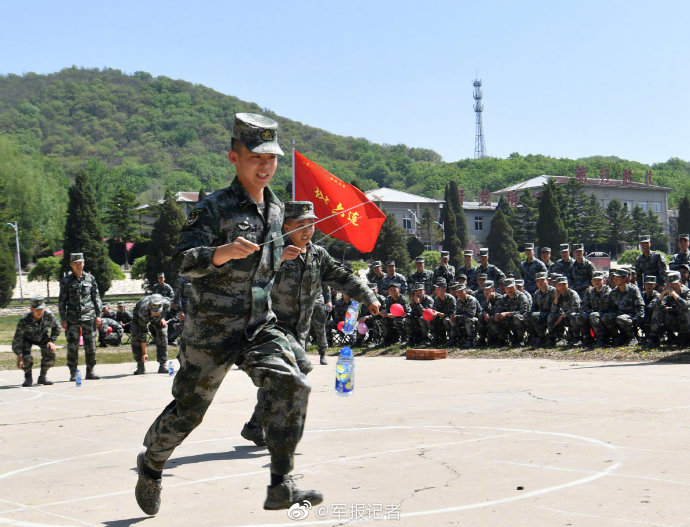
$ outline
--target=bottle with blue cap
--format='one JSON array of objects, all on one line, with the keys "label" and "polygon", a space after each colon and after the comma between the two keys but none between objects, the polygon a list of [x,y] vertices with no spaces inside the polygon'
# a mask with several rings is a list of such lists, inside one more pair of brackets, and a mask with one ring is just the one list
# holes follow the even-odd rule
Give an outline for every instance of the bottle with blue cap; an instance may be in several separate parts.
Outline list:
[{"label": "bottle with blue cap", "polygon": [[359,303],[353,299],[346,313],[345,318],[342,329],[342,333],[349,335],[353,333],[357,325],[359,310]]},{"label": "bottle with blue cap", "polygon": [[349,347],[343,347],[338,358],[336,367],[335,390],[338,395],[344,397],[351,396],[354,389],[354,359],[352,349]]}]

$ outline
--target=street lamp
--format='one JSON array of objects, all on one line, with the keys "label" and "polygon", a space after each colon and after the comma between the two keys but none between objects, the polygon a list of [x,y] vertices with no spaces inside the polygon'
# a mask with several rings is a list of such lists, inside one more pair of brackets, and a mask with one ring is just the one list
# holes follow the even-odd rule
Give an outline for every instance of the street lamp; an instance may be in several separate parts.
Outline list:
[{"label": "street lamp", "polygon": [[18,231],[18,221],[15,221],[15,224],[7,222],[7,225],[12,227],[15,231],[16,247],[17,254],[16,259],[16,264],[18,275],[19,284],[20,292],[20,298],[23,302],[23,293],[21,275],[20,250]]},{"label": "street lamp", "polygon": [[434,221],[434,223],[440,226],[442,230],[442,233],[445,240],[445,231],[444,224],[442,223],[437,222],[439,221]]},{"label": "street lamp", "polygon": [[416,224],[421,225],[421,223],[418,219],[416,214],[415,213],[415,212],[410,209],[408,209],[408,213],[409,212],[413,215]]}]

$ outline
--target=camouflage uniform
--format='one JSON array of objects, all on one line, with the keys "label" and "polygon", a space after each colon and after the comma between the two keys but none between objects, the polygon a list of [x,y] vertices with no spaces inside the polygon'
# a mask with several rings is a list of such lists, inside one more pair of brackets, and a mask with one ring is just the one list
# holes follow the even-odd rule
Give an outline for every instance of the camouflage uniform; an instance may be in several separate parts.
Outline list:
[{"label": "camouflage uniform", "polygon": [[668,269],[674,271],[679,271],[681,266],[681,265],[685,264],[690,265],[690,249],[689,251],[676,253],[672,258],[671,262],[668,265]]},{"label": "camouflage uniform", "polygon": [[652,317],[659,302],[660,294],[657,290],[652,290],[650,295],[645,289],[641,294],[645,305],[645,314],[641,325],[643,330],[647,336],[651,333]]},{"label": "camouflage uniform", "polygon": [[408,287],[407,282],[405,278],[401,273],[396,272],[391,276],[385,273],[381,283],[381,287],[378,289],[387,293],[391,283],[396,282],[400,285],[399,289],[401,294],[403,294],[407,291]]},{"label": "camouflage uniform", "polygon": [[566,275],[571,289],[574,289],[580,296],[584,295],[587,288],[591,286],[591,280],[596,269],[593,263],[584,257],[581,263],[579,263],[575,260]]},{"label": "camouflage uniform", "polygon": [[541,260],[544,264],[546,268],[546,271],[550,273],[554,267],[555,266],[555,262],[554,262],[550,259],[546,262],[545,262],[542,260]]},{"label": "camouflage uniform", "polygon": [[[370,332],[375,326],[378,320],[379,325],[382,329],[383,324],[381,321],[383,317],[380,315],[371,315],[366,304],[360,304],[360,321],[364,323]],[[355,340],[355,346],[361,346],[366,336],[357,332]],[[383,307],[387,298],[377,293],[375,295],[377,301],[382,305]],[[375,285],[374,283],[370,283],[369,286]]]},{"label": "camouflage uniform", "polygon": [[175,295],[173,288],[167,283],[160,284],[158,282],[152,286],[152,294],[159,294],[162,296],[172,300]]},{"label": "camouflage uniform", "polygon": [[[294,451],[302,435],[310,387],[309,380],[300,372],[286,336],[274,326],[275,316],[270,308],[270,293],[275,274],[280,266],[282,250],[283,205],[269,188],[264,189],[264,203],[258,205],[236,178],[229,187],[209,195],[190,213],[174,254],[181,259],[179,274],[193,278],[185,321],[186,348],[179,354],[180,368],[173,382],[173,400],[151,426],[145,437],[145,464],[155,470],[161,470],[173,451],[200,422],[229,369],[236,363],[248,374],[257,387],[263,387],[267,401],[263,422],[267,445],[271,456],[271,473],[288,474],[294,466]],[[262,245],[260,250],[243,259],[231,260],[216,268],[212,261],[216,247],[233,241],[239,236]]]},{"label": "camouflage uniform", "polygon": [[482,313],[482,309],[478,301],[474,296],[467,294],[464,302],[457,298],[456,299],[455,319],[452,323],[451,339],[457,341],[459,337],[464,339],[466,347],[470,347],[473,343],[476,335],[478,323]]},{"label": "camouflage uniform", "polygon": [[518,345],[522,342],[527,326],[527,319],[529,315],[529,306],[525,297],[516,291],[512,299],[508,294],[502,296],[496,308],[496,314],[504,312],[509,312],[512,314],[497,321],[493,316],[489,323],[493,326],[493,330],[497,336],[498,334],[499,342],[509,344]]},{"label": "camouflage uniform", "polygon": [[546,335],[546,331],[548,326],[548,318],[551,312],[551,307],[553,304],[555,292],[555,287],[547,285],[546,290],[537,289],[533,294],[533,302],[529,319],[528,331],[534,336],[540,339],[544,339]]},{"label": "camouflage uniform", "polygon": [[328,313],[326,310],[326,304],[331,302],[331,289],[328,285],[323,285],[320,291],[315,298],[311,317],[310,329],[309,333],[317,346],[318,352],[321,357],[325,356],[329,346],[326,332],[326,328],[328,317]]},{"label": "camouflage uniform", "polygon": [[580,310],[575,317],[575,323],[581,334],[582,340],[592,340],[590,330],[593,326],[592,319],[598,321],[601,313],[606,311],[608,304],[608,296],[611,290],[609,286],[604,284],[598,292],[593,285],[587,289],[581,300]]},{"label": "camouflage uniform", "polygon": [[113,319],[117,321],[122,326],[125,333],[130,333],[130,327],[132,319],[132,313],[125,308],[121,313],[119,310],[113,313]]},{"label": "camouflage uniform", "polygon": [[650,251],[649,256],[645,256],[644,253],[639,255],[635,260],[634,266],[637,278],[637,285],[640,290],[644,290],[644,278],[653,276],[656,277],[657,287],[664,285],[668,268],[665,259],[661,254],[655,251]]},{"label": "camouflage uniform", "polygon": [[[482,311],[478,322],[477,329],[479,340],[479,344],[484,344],[488,342],[489,344],[496,343],[498,339],[498,335],[495,332],[495,325],[491,324],[491,320],[499,311],[498,309],[502,296],[495,291],[489,300],[482,292],[482,296],[478,300]],[[485,321],[485,315],[488,315],[489,321]]]},{"label": "camouflage uniform", "polygon": [[665,332],[672,334],[675,332],[681,335],[690,332],[690,290],[683,285],[676,299],[670,293],[657,300],[658,303],[652,315],[651,322],[651,335],[658,338]]},{"label": "camouflage uniform", "polygon": [[[110,345],[113,346],[120,346],[124,331],[124,330],[120,324],[115,320],[110,318],[105,317],[101,319],[101,326],[98,330],[99,334],[99,345],[104,346]],[[112,328],[109,334],[108,332],[108,328]]]},{"label": "camouflage uniform", "polygon": [[477,267],[469,267],[471,268],[463,267],[459,267],[456,272],[455,280],[457,280],[460,274],[464,274],[467,278],[466,285],[468,290],[476,290],[477,286],[476,275],[478,274]]},{"label": "camouflage uniform", "polygon": [[411,344],[418,344],[425,343],[429,337],[430,325],[428,321],[423,318],[423,312],[427,309],[431,309],[434,303],[434,299],[426,293],[425,296],[417,302],[410,300],[410,312],[406,326],[408,338]]},{"label": "camouflage uniform", "polygon": [[[444,300],[439,296],[435,296],[432,309],[437,312],[445,314],[445,317],[436,316],[430,323],[430,330],[432,338],[436,345],[441,345],[446,342],[447,336],[452,336],[451,327],[451,317],[454,313],[456,308],[456,300],[454,296],[450,294],[446,294]],[[453,343],[449,343],[451,346]]]},{"label": "camouflage uniform", "polygon": [[[575,334],[578,327],[576,318],[581,308],[581,300],[577,292],[570,288],[566,292],[565,296],[559,293],[558,304],[555,303],[555,292],[554,295],[554,302],[551,307],[551,312],[548,317],[547,324],[549,333],[554,339],[563,334],[565,326],[569,326],[571,330],[569,337],[571,343],[578,340]],[[560,322],[558,326],[555,326],[556,320],[563,314],[567,316]]]},{"label": "camouflage uniform", "polygon": [[429,270],[425,269],[421,272],[416,272],[411,274],[408,278],[408,284],[413,285],[417,283],[424,283],[424,290],[427,295],[432,295],[433,291],[433,272]]},{"label": "camouflage uniform", "polygon": [[[486,268],[480,264],[476,269],[475,280],[476,282],[476,275],[482,273],[487,274],[487,280],[492,281],[497,284],[500,280],[505,278],[505,275],[499,268],[492,264],[487,264]],[[483,294],[481,290],[479,294]]]},{"label": "camouflage uniform", "polygon": [[542,261],[535,258],[530,263],[526,260],[523,261],[520,266],[520,273],[524,281],[524,285],[527,292],[531,294],[537,289],[536,280],[536,274],[542,272],[548,271],[545,265]]},{"label": "camouflage uniform", "polygon": [[624,290],[620,291],[619,287],[615,287],[609,294],[607,312],[601,315],[599,322],[595,324],[595,319],[591,320],[598,340],[603,340],[600,335],[613,334],[620,330],[627,340],[634,338],[634,325],[642,322],[644,315],[644,304],[639,289],[635,286],[630,284],[626,284]]},{"label": "camouflage uniform", "polygon": [[377,285],[379,292],[383,292],[382,286],[383,280],[386,276],[386,273],[383,273],[381,277],[380,277],[375,273],[371,270],[369,270],[366,276],[366,278],[369,282],[374,283]]},{"label": "camouflage uniform", "polygon": [[[530,313],[532,309],[533,299],[533,295],[525,291],[521,291],[519,289],[516,293],[523,296],[528,305],[528,310]],[[529,327],[529,312],[526,318],[527,320],[527,327]]]},{"label": "camouflage uniform", "polygon": [[570,269],[575,261],[571,256],[567,262],[561,258],[555,263],[553,267],[549,269],[549,273],[556,273],[568,277]]},{"label": "camouflage uniform", "polygon": [[65,334],[67,342],[67,364],[72,376],[76,370],[78,365],[78,353],[80,334],[83,336],[85,359],[88,371],[92,371],[96,364],[96,349],[97,333],[95,325],[95,319],[102,311],[102,304],[95,278],[89,272],[83,272],[81,277],[78,277],[71,271],[61,280],[58,306],[61,321],[67,323]]},{"label": "camouflage uniform", "polygon": [[56,341],[61,331],[61,327],[53,313],[46,309],[39,320],[35,320],[32,311],[21,317],[17,325],[12,342],[12,350],[17,356],[21,355],[24,364],[23,370],[27,378],[31,377],[33,362],[31,351],[32,344],[39,346],[41,352],[40,375],[44,377],[48,369],[55,364],[55,355],[49,351],[47,344]]},{"label": "camouflage uniform", "polygon": [[447,284],[451,284],[455,278],[455,267],[449,264],[445,266],[440,265],[434,270],[433,275],[433,282],[434,284],[441,278],[445,279]]},{"label": "camouflage uniform", "polygon": [[390,317],[386,316],[382,317],[384,338],[384,344],[387,345],[397,342],[399,339],[405,342],[406,336],[406,320],[410,313],[411,308],[409,302],[401,292],[397,300],[390,295],[387,296],[385,302],[382,307],[387,313],[390,313],[390,307],[396,303],[400,304],[404,310],[404,315],[399,317]]},{"label": "camouflage uniform", "polygon": [[157,360],[160,366],[164,366],[168,359],[168,342],[167,327],[162,327],[160,323],[171,308],[170,299],[162,296],[158,297],[162,300],[160,311],[156,316],[151,311],[150,306],[154,300],[154,295],[149,295],[144,297],[138,301],[134,308],[133,320],[130,327],[131,335],[131,347],[134,360],[138,363],[142,363],[142,344],[147,342],[149,327],[153,330],[155,337]]}]

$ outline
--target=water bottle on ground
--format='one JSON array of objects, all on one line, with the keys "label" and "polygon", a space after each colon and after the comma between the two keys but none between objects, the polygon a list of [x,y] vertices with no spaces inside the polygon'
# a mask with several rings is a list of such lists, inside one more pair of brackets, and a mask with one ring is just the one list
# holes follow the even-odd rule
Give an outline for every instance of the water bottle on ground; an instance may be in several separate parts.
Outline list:
[{"label": "water bottle on ground", "polygon": [[348,335],[353,333],[357,326],[358,315],[359,313],[359,302],[353,300],[348,308],[343,325],[342,330],[343,333]]},{"label": "water bottle on ground", "polygon": [[351,396],[354,388],[354,359],[351,347],[343,347],[338,358],[336,368],[335,389],[337,394],[344,397]]},{"label": "water bottle on ground", "polygon": [[81,372],[79,368],[77,368],[76,371],[75,377],[75,381],[76,387],[81,387],[82,383],[82,377]]},{"label": "water bottle on ground", "polygon": [[172,360],[170,360],[168,366],[168,370],[169,376],[173,376],[175,372],[174,367]]}]

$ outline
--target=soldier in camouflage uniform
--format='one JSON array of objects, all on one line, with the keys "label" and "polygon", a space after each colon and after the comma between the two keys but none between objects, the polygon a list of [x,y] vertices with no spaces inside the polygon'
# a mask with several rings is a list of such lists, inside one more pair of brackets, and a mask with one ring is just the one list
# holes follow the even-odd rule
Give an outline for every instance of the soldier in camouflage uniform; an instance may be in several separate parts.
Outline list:
[{"label": "soldier in camouflage uniform", "polygon": [[582,341],[584,345],[590,345],[594,343],[595,339],[591,334],[593,326],[592,320],[598,321],[602,313],[606,311],[608,303],[608,298],[611,288],[603,283],[604,274],[598,271],[593,275],[592,282],[592,286],[587,289],[581,301],[580,311],[575,318],[576,325],[580,332]]},{"label": "soldier in camouflage uniform", "polygon": [[[314,212],[313,203],[309,201],[294,201],[285,203],[285,219],[283,229],[288,235],[291,243],[303,252],[295,259],[283,261],[277,274],[271,293],[272,308],[277,318],[276,324],[286,335],[301,371],[306,375],[313,369],[305,349],[316,299],[322,296],[323,286],[327,285],[344,291],[349,296],[368,306],[370,314],[377,315],[380,305],[374,293],[367,284],[350,270],[332,258],[324,248],[310,243],[315,231],[313,220],[317,218]],[[265,437],[262,427],[263,415],[265,411],[266,397],[263,388],[259,388],[257,395],[257,404],[251,418],[244,426],[241,432],[242,437],[254,442],[258,446],[265,446]],[[321,354],[320,363],[327,364],[325,356]]]},{"label": "soldier in camouflage uniform", "polygon": [[[499,268],[494,265],[489,263],[489,248],[480,248],[480,265],[476,269],[477,274],[486,274],[486,279],[492,281],[497,284],[499,280],[505,278],[505,274]],[[481,288],[480,290],[479,289],[481,295]]]},{"label": "soldier in camouflage uniform", "polygon": [[680,234],[677,241],[679,252],[674,255],[668,266],[669,269],[675,271],[679,271],[682,264],[690,265],[690,251],[688,248],[690,244],[690,234]]},{"label": "soldier in camouflage uniform", "polygon": [[99,346],[104,347],[109,346],[120,346],[124,332],[123,328],[116,320],[105,317],[100,318],[100,324],[97,326]]},{"label": "soldier in camouflage uniform", "polygon": [[551,260],[551,248],[546,246],[541,248],[541,260],[544,264],[546,268],[547,272],[550,272],[556,263]]},{"label": "soldier in camouflage uniform", "polygon": [[596,269],[593,263],[584,257],[584,244],[573,244],[575,260],[569,270],[565,275],[568,279],[570,285],[578,294],[580,298],[591,285],[591,280]]},{"label": "soldier in camouflage uniform", "polygon": [[17,355],[17,367],[24,371],[25,379],[22,387],[30,387],[33,383],[32,371],[33,359],[31,352],[32,344],[40,347],[41,355],[40,374],[36,383],[50,386],[54,383],[47,378],[47,370],[55,364],[55,342],[61,331],[60,325],[53,313],[47,310],[43,297],[33,297],[29,312],[20,318],[12,341],[12,351]]},{"label": "soldier in camouflage uniform", "polygon": [[651,240],[649,235],[644,235],[640,237],[640,246],[642,254],[636,257],[634,266],[638,288],[643,291],[644,285],[644,281],[646,277],[653,276],[656,278],[657,289],[662,289],[668,269],[664,256],[656,251],[651,251]]},{"label": "soldier in camouflage uniform", "polygon": [[477,325],[478,341],[478,346],[493,345],[498,344],[498,336],[495,332],[496,325],[491,323],[491,321],[499,311],[499,303],[502,296],[496,293],[494,281],[486,280],[483,285],[482,295],[478,300],[482,311]]},{"label": "soldier in camouflage uniform", "polygon": [[536,347],[543,346],[546,342],[546,333],[548,326],[548,318],[551,312],[556,289],[547,283],[547,276],[545,272],[536,274],[537,289],[533,295],[533,301],[529,321],[528,330],[532,338],[531,345]]},{"label": "soldier in camouflage uniform", "polygon": [[124,301],[119,301],[117,305],[117,312],[113,314],[113,319],[117,321],[122,326],[125,333],[130,334],[130,326],[132,318],[131,312],[127,310]]},{"label": "soldier in camouflage uniform", "polygon": [[155,338],[157,358],[159,365],[158,373],[168,373],[166,366],[168,358],[168,346],[167,323],[165,316],[171,308],[170,299],[158,294],[152,294],[144,297],[138,301],[134,308],[133,319],[131,325],[131,338],[130,343],[133,357],[137,365],[134,375],[145,374],[144,364],[148,358],[147,343],[149,328],[153,331]]},{"label": "soldier in camouflage uniform", "polygon": [[520,346],[523,341],[527,327],[527,318],[529,315],[529,305],[525,297],[517,292],[514,278],[506,278],[504,282],[506,294],[503,295],[497,306],[497,312],[489,324],[493,324],[500,343],[515,346]]},{"label": "soldier in camouflage uniform", "polygon": [[481,300],[484,296],[484,285],[487,280],[487,275],[484,273],[476,273],[476,278],[477,288],[469,293],[473,295],[477,300],[481,302]]},{"label": "soldier in camouflage uniform", "polygon": [[652,317],[659,300],[660,294],[656,289],[656,277],[650,276],[645,279],[642,295],[645,307],[645,313],[643,321],[641,324],[641,328],[648,339],[649,339],[651,333]]},{"label": "soldier in camouflage uniform", "polygon": [[[515,278],[515,284],[517,293],[522,295],[525,299],[529,307],[528,311],[531,312],[533,301],[533,296],[525,290],[524,284],[524,280]],[[526,323],[528,329],[529,327],[529,313],[526,319]]]},{"label": "soldier in camouflage uniform", "polygon": [[658,345],[665,333],[673,340],[675,332],[683,339],[679,342],[686,346],[688,334],[690,330],[690,289],[680,284],[680,274],[676,271],[668,272],[666,287],[659,296],[656,308],[653,313],[649,339],[652,344]]},{"label": "soldier in camouflage uniform", "polygon": [[537,289],[535,274],[547,271],[546,265],[540,260],[534,258],[534,243],[526,243],[525,246],[524,251],[526,259],[520,263],[520,273],[524,281],[524,286],[527,292],[531,294]]},{"label": "soldier in camouflage uniform", "polygon": [[386,262],[386,273],[381,282],[381,287],[383,291],[388,291],[392,282],[394,282],[398,284],[401,294],[405,294],[408,288],[407,282],[405,278],[402,274],[396,272],[396,264],[394,260],[390,260]]},{"label": "soldier in camouflage uniform", "polygon": [[67,343],[67,363],[70,373],[70,381],[75,380],[78,361],[78,352],[80,333],[83,337],[85,358],[87,369],[85,379],[90,380],[99,379],[94,370],[96,363],[96,344],[97,336],[96,327],[99,323],[102,310],[102,303],[95,278],[89,273],[84,271],[85,260],[82,253],[70,253],[70,265],[71,271],[61,280],[58,306],[62,327],[65,331]]},{"label": "soldier in camouflage uniform", "polygon": [[382,262],[377,260],[372,262],[370,269],[366,277],[368,281],[377,284],[378,289],[380,293],[384,292],[382,285],[385,274],[382,269]]},{"label": "soldier in camouflage uniform", "polygon": [[635,325],[642,323],[644,316],[644,302],[637,287],[627,283],[628,271],[619,267],[615,272],[615,286],[609,294],[608,299],[607,312],[602,314],[598,323],[593,317],[591,320],[597,336],[597,345],[602,345],[602,335],[607,335],[615,336],[620,330],[621,336],[621,343],[625,344],[636,345],[637,341],[634,335]]},{"label": "soldier in camouflage uniform", "polygon": [[559,259],[549,271],[551,273],[557,273],[567,277],[570,269],[574,262],[574,260],[570,255],[570,247],[568,243],[560,243],[560,249],[561,259]]},{"label": "soldier in camouflage uniform", "polygon": [[451,339],[458,344],[461,338],[463,342],[463,347],[467,349],[473,347],[479,321],[482,314],[482,309],[476,298],[469,293],[465,284],[460,284],[455,287],[456,305],[455,313],[451,317]]},{"label": "soldier in camouflage uniform", "polygon": [[153,285],[152,290],[152,294],[158,294],[171,300],[173,299],[174,295],[174,290],[169,284],[165,283],[165,273],[161,272],[157,274],[157,283]]},{"label": "soldier in camouflage uniform", "polygon": [[447,293],[447,284],[446,280],[439,277],[435,283],[435,296],[432,308],[434,312],[434,317],[430,322],[430,328],[432,339],[432,346],[437,347],[442,346],[447,343],[451,346],[455,345],[455,342],[447,342],[448,337],[451,336],[451,316],[455,313],[456,301],[455,297]]},{"label": "soldier in camouflage uniform", "polygon": [[[381,314],[373,315],[370,314],[368,305],[361,303],[358,324],[363,323],[367,326],[367,334],[361,334],[358,330],[355,341],[355,346],[361,346],[366,336],[375,326],[377,321],[379,322],[379,326],[383,327],[381,322],[382,318]],[[373,282],[369,282],[367,285],[374,293],[378,302],[382,307],[385,303],[386,298],[378,293],[378,288],[377,284]]]},{"label": "soldier in camouflage uniform", "polygon": [[[394,344],[400,341],[405,345],[407,338],[406,323],[411,309],[408,300],[401,294],[399,282],[391,282],[388,291],[388,295],[381,311],[383,326],[384,341],[383,346]],[[397,303],[403,307],[404,313],[402,316],[396,316],[390,313],[391,306]]]},{"label": "soldier in camouflage uniform", "polygon": [[476,281],[477,267],[474,266],[473,261],[474,254],[472,250],[465,250],[463,254],[464,264],[462,267],[457,268],[455,278],[457,281],[460,275],[464,275],[466,280],[466,285],[468,290],[476,289],[477,285]]},{"label": "soldier in camouflage uniform", "polygon": [[560,277],[557,282],[553,303],[551,307],[551,312],[547,320],[549,334],[555,342],[562,337],[566,326],[570,327],[568,339],[569,344],[574,345],[579,342],[579,334],[576,317],[581,308],[581,300],[578,294],[568,286],[568,281],[566,277]]},{"label": "soldier in camouflage uniform", "polygon": [[425,269],[425,258],[422,256],[418,256],[415,261],[416,272],[411,274],[408,278],[408,284],[413,285],[419,283],[423,283],[426,295],[431,295],[433,291],[433,272]]},{"label": "soldier in camouflage uniform", "polygon": [[283,250],[282,231],[284,207],[268,186],[277,166],[277,155],[283,155],[277,140],[277,122],[256,114],[236,114],[229,160],[236,166],[237,176],[229,187],[206,196],[190,213],[173,255],[179,263],[179,274],[193,278],[185,320],[185,350],[179,354],[180,368],[173,381],[173,400],[149,428],[144,440],[146,448],[137,458],[138,481],[135,490],[136,501],[146,514],[156,514],[160,506],[162,469],[174,450],[200,423],[227,373],[235,363],[247,373],[256,386],[264,389],[267,402],[262,422],[270,457],[271,483],[268,488],[264,509],[284,509],[306,499],[312,504],[320,503],[324,497],[319,491],[298,489],[289,475],[294,466],[294,452],[302,435],[311,385],[299,368],[287,338],[275,325],[275,316],[270,307],[270,291],[282,259],[295,259],[302,251],[290,245]]},{"label": "soldier in camouflage uniform", "polygon": [[[440,264],[433,272],[433,283],[436,284],[440,278],[443,278],[446,282],[447,285],[453,282],[455,278],[455,267],[449,264],[449,251],[441,251],[440,254],[441,255]],[[434,287],[435,290],[435,284]]]},{"label": "soldier in camouflage uniform", "polygon": [[333,306],[331,295],[331,287],[324,284],[315,299],[312,313],[309,333],[314,343],[316,343],[321,365],[327,365],[327,360],[325,356],[328,349],[327,329],[328,313],[332,310]]},{"label": "soldier in camouflage uniform", "polygon": [[414,283],[413,293],[410,299],[410,313],[407,322],[407,332],[409,345],[423,345],[428,342],[430,329],[428,321],[423,318],[423,312],[427,309],[432,309],[434,301],[434,299],[426,293],[426,284],[423,282]]}]

